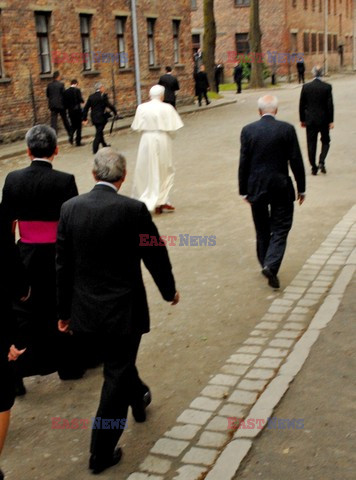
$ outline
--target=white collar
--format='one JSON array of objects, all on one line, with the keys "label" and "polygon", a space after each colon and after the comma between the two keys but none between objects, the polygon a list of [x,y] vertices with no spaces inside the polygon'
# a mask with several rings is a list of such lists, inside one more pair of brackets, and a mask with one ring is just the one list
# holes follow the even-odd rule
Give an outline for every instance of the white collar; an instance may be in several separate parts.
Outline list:
[{"label": "white collar", "polygon": [[95,184],[98,185],[103,185],[108,186],[115,190],[117,193],[118,191],[118,190],[115,185],[109,182],[103,181],[99,181]]}]

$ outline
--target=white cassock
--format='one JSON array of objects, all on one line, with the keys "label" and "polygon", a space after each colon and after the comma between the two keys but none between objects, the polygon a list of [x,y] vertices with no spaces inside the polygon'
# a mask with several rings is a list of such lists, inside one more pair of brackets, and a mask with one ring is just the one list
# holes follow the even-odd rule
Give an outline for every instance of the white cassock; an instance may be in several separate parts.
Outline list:
[{"label": "white cassock", "polygon": [[133,130],[142,132],[138,153],[136,166],[134,176],[132,196],[137,199],[145,203],[149,211],[154,211],[155,207],[167,204],[169,194],[173,184],[175,170],[173,164],[171,134],[184,126],[180,117],[172,105],[163,102],[158,99],[151,100],[138,106],[134,120],[131,126]]}]

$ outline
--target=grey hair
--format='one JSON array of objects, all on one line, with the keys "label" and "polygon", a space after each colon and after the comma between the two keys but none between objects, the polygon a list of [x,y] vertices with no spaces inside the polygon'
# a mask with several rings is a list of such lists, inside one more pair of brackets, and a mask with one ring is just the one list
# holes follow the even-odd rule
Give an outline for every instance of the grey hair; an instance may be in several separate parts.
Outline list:
[{"label": "grey hair", "polygon": [[312,71],[312,75],[315,77],[322,77],[323,75],[323,68],[318,65],[317,65],[313,67]]},{"label": "grey hair", "polygon": [[94,86],[95,90],[96,91],[100,89],[103,85],[103,83],[101,82],[96,82]]},{"label": "grey hair", "polygon": [[31,153],[35,158],[50,158],[54,153],[56,149],[57,145],[57,138],[55,130],[49,126],[44,124],[40,124],[33,127],[27,131],[25,138],[27,146]]},{"label": "grey hair", "polygon": [[124,156],[116,151],[109,147],[104,147],[98,151],[94,158],[93,172],[95,177],[98,181],[105,181],[111,183],[117,182],[123,178],[125,174],[126,168],[126,160]]},{"label": "grey hair", "polygon": [[261,97],[258,100],[258,108],[263,114],[266,113],[274,113],[278,108],[278,100],[276,96],[268,95]]}]

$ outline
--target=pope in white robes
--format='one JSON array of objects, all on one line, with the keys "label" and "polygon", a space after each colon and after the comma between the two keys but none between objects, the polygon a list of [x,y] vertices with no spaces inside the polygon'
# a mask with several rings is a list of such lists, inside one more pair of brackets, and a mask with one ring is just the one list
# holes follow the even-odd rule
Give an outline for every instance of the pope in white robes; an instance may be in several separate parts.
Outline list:
[{"label": "pope in white robes", "polygon": [[131,126],[133,130],[142,132],[134,176],[132,197],[145,203],[149,211],[158,213],[174,211],[174,207],[169,202],[169,194],[173,184],[175,170],[173,165],[172,148],[172,134],[183,126],[183,122],[177,112],[171,104],[163,103],[164,87],[156,84],[150,91],[151,100],[138,106],[134,120]]}]

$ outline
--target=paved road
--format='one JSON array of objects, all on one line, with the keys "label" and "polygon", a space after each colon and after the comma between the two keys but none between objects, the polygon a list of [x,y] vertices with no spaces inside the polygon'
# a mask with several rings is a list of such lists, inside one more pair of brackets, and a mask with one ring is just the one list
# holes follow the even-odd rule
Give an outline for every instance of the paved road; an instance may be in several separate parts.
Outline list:
[{"label": "paved road", "polygon": [[[217,245],[213,247],[170,247],[170,254],[182,300],[174,309],[162,301],[151,279],[147,277],[147,288],[151,306],[152,330],[143,340],[138,363],[142,376],[152,388],[154,399],[147,424],[137,425],[129,418],[129,428],[123,436],[124,457],[121,466],[101,476],[107,479],[124,479],[137,468],[157,439],[174,424],[176,417],[185,409],[257,323],[272,300],[280,295],[270,291],[262,277],[255,257],[254,234],[248,205],[240,200],[236,191],[236,172],[238,160],[239,134],[243,125],[257,118],[256,103],[259,93],[247,93],[240,96],[236,105],[190,115],[184,118],[186,128],[179,132],[174,145],[177,172],[172,201],[178,209],[175,214],[155,218],[162,235],[217,235]],[[95,414],[101,382],[101,371],[90,371],[83,381],[62,383],[55,376],[30,378],[27,382],[29,392],[26,398],[19,400],[15,406],[12,427],[2,463],[10,480],[24,479],[23,472],[30,471],[33,479],[63,480],[74,476],[79,480],[91,478],[86,469],[89,431],[51,431],[51,417],[90,418]],[[334,81],[336,112],[336,127],[332,134],[332,145],[327,164],[327,176],[310,177],[308,168],[308,196],[304,205],[296,208],[294,225],[280,276],[282,286],[288,285],[304,263],[326,237],[332,228],[355,202],[354,182],[356,167],[353,156],[356,145],[356,127],[350,116],[356,102],[350,93],[354,87],[354,77]],[[81,149],[62,147],[56,163],[57,168],[74,173],[81,193],[92,187],[90,145]],[[112,136],[111,144],[127,156],[129,175],[121,193],[130,194],[138,137],[129,131]],[[286,88],[278,91],[280,102],[279,117],[298,126],[297,107],[300,88]],[[0,180],[1,184],[7,172],[28,164],[24,156],[17,159],[4,161],[0,166]],[[298,128],[302,150],[306,153],[305,132]]]}]

